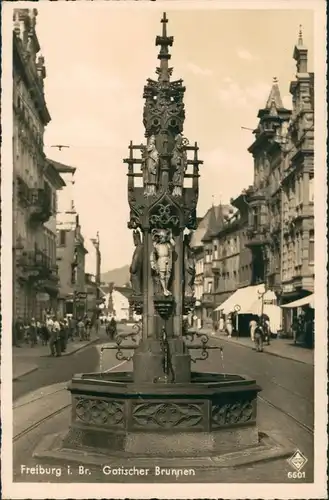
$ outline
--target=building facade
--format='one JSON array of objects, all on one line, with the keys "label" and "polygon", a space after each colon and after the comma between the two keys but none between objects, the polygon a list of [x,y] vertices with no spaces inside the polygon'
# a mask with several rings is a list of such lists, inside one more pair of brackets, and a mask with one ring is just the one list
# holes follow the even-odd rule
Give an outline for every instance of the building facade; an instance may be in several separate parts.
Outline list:
[{"label": "building facade", "polygon": [[46,104],[44,92],[44,81],[46,74],[43,56],[36,57],[40,49],[35,27],[36,26],[37,9],[14,9],[13,44],[13,318],[28,321],[33,317],[41,319],[45,309],[56,308],[58,288],[58,278],[56,260],[56,233],[55,229],[56,205],[56,191],[65,185],[59,174],[46,157],[43,148],[43,139],[45,128],[51,118]]},{"label": "building facade", "polygon": [[[292,98],[292,111],[287,109],[283,105],[277,80],[274,80],[265,108],[258,112],[259,124],[254,132],[255,140],[248,150],[254,157],[254,184],[245,191],[245,198],[249,207],[248,240],[246,244],[252,251],[252,284],[265,283],[266,288],[274,291],[281,304],[291,302],[314,292],[314,132],[314,74],[308,71],[308,51],[304,45],[301,32],[293,54],[297,64],[296,80],[290,83],[290,91]],[[282,325],[285,332],[290,333],[293,316],[297,312],[290,309],[282,309],[283,319]]]},{"label": "building facade", "polygon": [[[281,303],[287,303],[314,292],[314,151],[314,74],[308,71],[308,49],[303,45],[302,33],[300,33],[293,55],[297,65],[296,79],[291,82],[290,89],[293,106],[291,119],[289,125],[282,180],[282,264],[281,277],[282,281],[281,296]],[[286,331],[290,330],[293,317],[291,309],[283,309],[284,313],[283,323]]]},{"label": "building facade", "polygon": [[[225,301],[239,288],[251,284],[251,253],[249,249],[244,246],[246,239],[246,232],[248,221],[248,211],[245,203],[237,198],[236,200],[230,200],[235,204],[234,211],[224,215],[222,226],[213,239],[212,267],[214,275],[214,283],[215,309]],[[237,205],[242,210],[237,209]]]},{"label": "building facade", "polygon": [[60,304],[59,311],[60,315],[71,314],[76,318],[82,316],[86,313],[87,305],[87,300],[85,270],[85,256],[87,252],[84,243],[84,239],[81,233],[81,229],[78,215],[70,214],[62,214],[57,223],[57,261],[59,277],[59,300]]},{"label": "building facade", "polygon": [[255,140],[248,150],[252,154],[254,161],[254,183],[245,192],[246,201],[249,207],[249,215],[246,246],[252,251],[252,284],[264,283],[271,287],[276,286],[278,291],[280,286],[281,228],[281,184],[283,153],[282,146],[290,117],[291,111],[285,108],[282,101],[277,80],[275,78],[268,98],[264,108],[258,112],[259,124],[254,132]]},{"label": "building facade", "polygon": [[216,206],[212,206],[202,218],[198,218],[198,227],[194,232],[191,241],[191,248],[193,248],[196,266],[195,287],[195,296],[196,300],[195,307],[193,314],[193,324],[199,327],[212,322],[212,312],[215,306],[215,298],[213,293],[214,279],[214,275],[212,269],[212,237],[216,233],[222,218],[222,213],[223,207],[220,205]]}]

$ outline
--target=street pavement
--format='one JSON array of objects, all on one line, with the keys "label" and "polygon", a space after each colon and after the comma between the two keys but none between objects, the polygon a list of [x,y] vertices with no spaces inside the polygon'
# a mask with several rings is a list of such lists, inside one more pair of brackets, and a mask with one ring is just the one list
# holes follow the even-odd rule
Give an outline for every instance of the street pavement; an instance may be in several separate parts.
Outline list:
[{"label": "street pavement", "polygon": [[[270,346],[264,345],[264,350],[266,354],[277,356],[304,363],[314,365],[314,349],[305,348],[305,347],[299,344],[294,344],[293,339],[276,338],[271,339]],[[211,329],[204,329],[205,333],[212,337],[214,336],[226,342],[232,342],[248,348],[254,349],[254,345],[250,338],[251,337],[236,337],[234,336],[230,338],[224,333],[219,333],[215,334]]]},{"label": "street pavement", "polygon": [[23,395],[40,387],[70,380],[75,373],[94,371],[98,369],[99,363],[99,352],[95,346],[99,343],[104,342],[106,338],[105,329],[102,327],[98,335],[92,333],[90,342],[69,341],[67,347],[66,353],[63,353],[61,357],[51,357],[49,346],[38,345],[32,348],[28,345],[20,348],[13,347],[13,401]]},{"label": "street pavement", "polygon": [[[211,336],[210,345],[223,346],[223,360],[218,350],[211,350],[206,361],[198,361],[191,366],[194,371],[238,373],[255,379],[262,388],[258,403],[258,423],[260,431],[284,440],[291,445],[292,450],[298,449],[309,459],[304,469],[306,477],[302,481],[310,482],[313,478],[313,442],[314,366],[310,363],[297,361],[278,355],[273,356],[266,352],[258,353],[251,348],[236,341]],[[93,347],[88,347],[73,355],[61,358],[43,358],[44,365],[37,371],[14,383],[14,398],[43,386],[69,380],[74,373],[93,371],[98,371],[100,348],[107,340],[105,334],[101,334],[100,340]],[[246,482],[250,481],[285,482],[289,481],[287,474],[294,471],[284,458],[275,462],[254,464],[240,472],[227,469],[219,474],[209,472],[208,481],[234,482],[239,481]],[[103,370],[132,370],[132,362],[117,362],[114,350],[103,351],[102,362]],[[64,414],[55,417],[52,421],[51,428],[42,432],[57,432],[62,429]],[[29,447],[41,440],[40,427],[29,434]],[[95,471],[92,481],[107,482],[112,480]],[[24,454],[26,450],[25,445],[17,443],[17,450],[25,448]],[[65,421],[69,420],[69,408],[65,412]],[[65,479],[62,476],[61,481],[72,481],[74,477]],[[198,351],[192,351],[192,357],[198,355]],[[78,480],[82,482],[90,479],[82,477]],[[22,399],[18,399],[16,404],[21,404]]]}]

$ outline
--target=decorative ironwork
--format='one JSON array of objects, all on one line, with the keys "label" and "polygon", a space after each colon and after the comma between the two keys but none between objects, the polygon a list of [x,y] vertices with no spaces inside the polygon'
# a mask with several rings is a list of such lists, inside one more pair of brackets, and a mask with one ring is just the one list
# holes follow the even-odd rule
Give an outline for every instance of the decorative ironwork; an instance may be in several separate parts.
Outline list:
[{"label": "decorative ironwork", "polygon": [[75,408],[76,418],[84,423],[97,425],[118,426],[122,425],[124,416],[123,403],[115,401],[111,401],[95,399],[80,398],[76,398],[76,403]]},{"label": "decorative ironwork", "polygon": [[253,418],[254,413],[252,401],[240,401],[233,403],[229,403],[222,405],[217,405],[213,406],[212,411],[212,426],[221,426],[233,424],[239,424],[251,421]]},{"label": "decorative ironwork", "polygon": [[175,404],[177,403],[143,403],[134,405],[132,414],[132,418],[135,425],[145,428],[146,427],[155,427],[165,429],[184,427],[194,427],[201,423],[203,419],[203,414],[202,407],[199,405],[186,403]]},{"label": "decorative ironwork", "polygon": [[[142,328],[141,324],[137,324],[133,326],[133,332],[120,332],[116,335],[114,339],[115,341],[115,345],[110,345],[102,346],[100,350],[100,369],[101,373],[102,371],[103,350],[117,350],[116,359],[120,361],[130,361],[134,355],[124,356],[123,350],[134,350],[139,346],[138,338],[140,335]],[[128,339],[135,343],[131,344],[122,345],[123,342]]]},{"label": "decorative ironwork", "polygon": [[175,227],[179,225],[179,217],[173,213],[173,206],[168,204],[166,205],[160,203],[157,207],[157,213],[150,216],[150,223],[153,227],[164,228],[171,226]]},{"label": "decorative ironwork", "polygon": [[[193,358],[191,356],[191,361],[194,362],[201,360],[206,360],[209,356],[209,350],[218,349],[223,353],[223,346],[208,346],[209,338],[205,333],[194,331],[190,331],[186,330],[188,331],[183,331],[185,346],[190,350],[201,350],[200,355]],[[195,337],[202,343],[193,343]],[[186,339],[190,339],[191,343],[186,343]]]}]

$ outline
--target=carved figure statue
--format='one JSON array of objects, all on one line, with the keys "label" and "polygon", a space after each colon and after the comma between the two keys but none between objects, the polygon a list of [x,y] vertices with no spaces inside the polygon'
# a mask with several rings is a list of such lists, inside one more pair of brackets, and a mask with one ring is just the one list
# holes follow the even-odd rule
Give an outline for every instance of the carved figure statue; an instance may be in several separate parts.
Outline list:
[{"label": "carved figure statue", "polygon": [[173,239],[170,231],[165,229],[153,230],[153,251],[151,252],[150,261],[151,267],[159,279],[164,296],[168,296],[172,294],[168,289],[169,281],[171,276],[173,264],[173,249],[175,245],[175,241]]},{"label": "carved figure statue", "polygon": [[144,186],[144,194],[147,196],[151,196],[155,194],[158,182],[159,160],[159,154],[155,142],[155,136],[151,135],[148,139],[148,143],[146,147],[147,148],[143,148],[143,161],[142,166]]},{"label": "carved figure statue", "polygon": [[187,154],[185,148],[186,139],[183,138],[182,134],[177,134],[175,138],[175,145],[173,150],[173,154],[171,162],[172,166],[175,168],[172,181],[174,186],[173,192],[173,196],[182,196],[182,191],[184,179],[184,175],[187,167]]},{"label": "carved figure statue", "polygon": [[135,295],[142,295],[142,278],[143,256],[143,244],[141,240],[141,233],[137,230],[133,230],[133,236],[135,247],[136,247],[134,251],[130,268],[130,279],[132,288]]},{"label": "carved figure statue", "polygon": [[184,236],[184,276],[185,296],[194,297],[194,282],[196,273],[195,266],[196,263],[195,259],[194,252],[190,245],[191,239],[193,233],[189,233]]}]

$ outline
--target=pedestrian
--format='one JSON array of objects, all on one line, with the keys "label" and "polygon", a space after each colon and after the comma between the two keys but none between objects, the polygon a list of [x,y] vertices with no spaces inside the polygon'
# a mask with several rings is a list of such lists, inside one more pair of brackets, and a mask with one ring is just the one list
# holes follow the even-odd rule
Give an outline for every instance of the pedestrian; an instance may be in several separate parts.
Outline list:
[{"label": "pedestrian", "polygon": [[50,337],[50,333],[47,326],[47,324],[45,321],[41,323],[40,333],[42,345],[47,345]]},{"label": "pedestrian", "polygon": [[91,334],[91,330],[92,324],[91,325],[91,320],[86,314],[84,323],[85,329],[86,338],[89,342]]},{"label": "pedestrian", "polygon": [[65,352],[66,351],[67,341],[67,326],[65,320],[61,319],[59,322],[60,326],[59,338],[60,348],[61,353]]},{"label": "pedestrian", "polygon": [[267,345],[270,345],[270,334],[269,319],[267,315],[263,315],[261,318],[261,325],[263,329],[264,335],[264,343],[265,341]]},{"label": "pedestrian", "polygon": [[232,336],[233,328],[232,318],[232,314],[229,314],[226,321],[226,329],[228,337],[229,338],[233,337]]},{"label": "pedestrian", "polygon": [[218,331],[219,327],[219,325],[217,321],[213,321],[213,333],[216,335]]},{"label": "pedestrian", "polygon": [[255,345],[257,353],[258,352],[263,352],[264,332],[263,327],[260,320],[259,320],[255,329],[254,336]]},{"label": "pedestrian", "polygon": [[73,322],[73,318],[71,316],[67,316],[66,320],[67,320],[68,337],[68,341],[69,340],[73,341],[74,339],[74,333]]},{"label": "pedestrian", "polygon": [[37,343],[37,324],[34,318],[32,318],[29,327],[29,332],[28,332],[30,344],[31,348],[35,346]]},{"label": "pedestrian", "polygon": [[78,321],[77,326],[78,331],[79,341],[83,341],[85,338],[85,326],[83,321],[81,317]]},{"label": "pedestrian", "polygon": [[20,343],[23,339],[24,341],[24,324],[21,318],[19,317],[18,317],[13,326],[13,345],[16,347],[21,347]]},{"label": "pedestrian", "polygon": [[30,326],[28,320],[25,320],[24,323],[23,330],[23,334],[24,342],[27,344],[29,344],[29,334]]},{"label": "pedestrian", "polygon": [[51,329],[50,338],[49,344],[52,356],[57,356],[57,357],[61,356],[60,339],[60,325],[55,316],[49,323],[51,325]]},{"label": "pedestrian", "polygon": [[249,324],[250,336],[252,342],[254,343],[255,339],[255,330],[257,326],[257,317],[253,316]]}]

